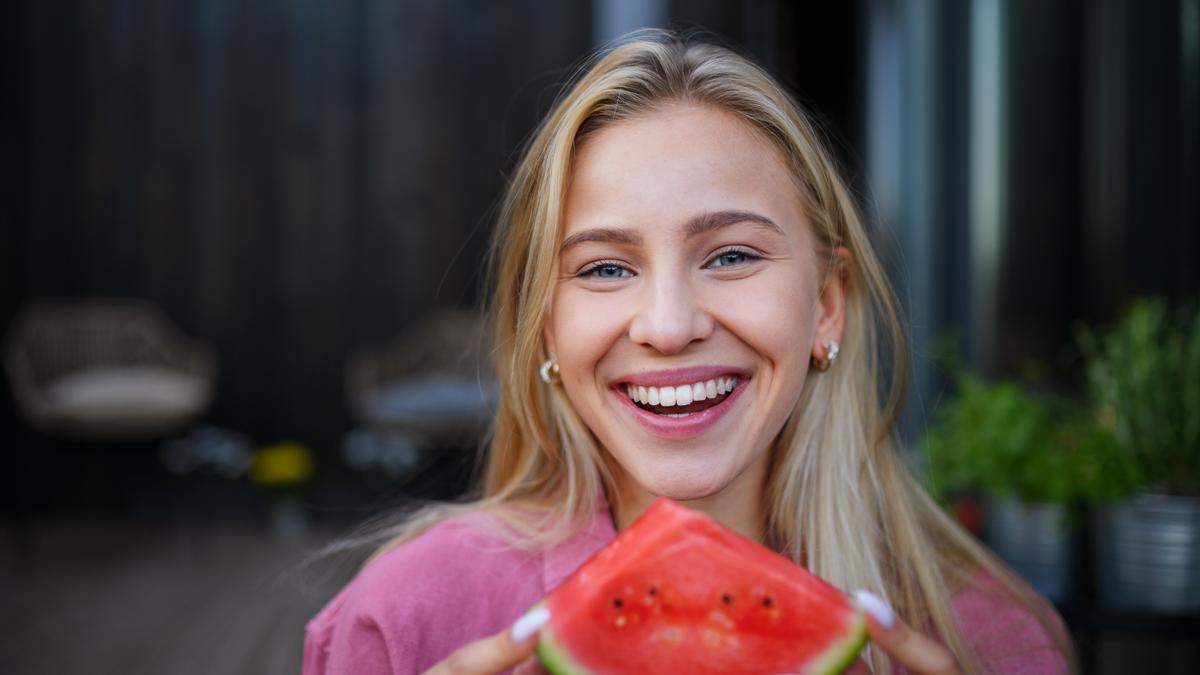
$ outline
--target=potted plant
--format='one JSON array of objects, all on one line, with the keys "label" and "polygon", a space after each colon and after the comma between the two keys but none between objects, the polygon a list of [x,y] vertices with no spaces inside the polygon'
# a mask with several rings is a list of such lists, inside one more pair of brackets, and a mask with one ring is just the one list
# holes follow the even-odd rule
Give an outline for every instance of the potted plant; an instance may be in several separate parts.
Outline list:
[{"label": "potted plant", "polygon": [[1076,504],[1092,492],[1097,469],[1093,447],[1103,442],[1103,432],[1064,402],[1011,381],[990,382],[962,372],[956,378],[955,394],[939,405],[924,440],[928,473],[933,493],[945,502],[966,490],[983,494],[983,536],[996,552],[1041,593],[1054,601],[1066,601],[1073,591],[1078,545]]},{"label": "potted plant", "polygon": [[1200,612],[1200,312],[1170,312],[1162,300],[1139,300],[1111,329],[1097,337],[1089,331],[1080,331],[1080,344],[1086,359],[1088,382],[1099,420],[1111,430],[1115,442],[1106,459],[1105,482],[1097,485],[1093,518],[1097,580],[1101,602],[1108,607],[1174,612]]}]

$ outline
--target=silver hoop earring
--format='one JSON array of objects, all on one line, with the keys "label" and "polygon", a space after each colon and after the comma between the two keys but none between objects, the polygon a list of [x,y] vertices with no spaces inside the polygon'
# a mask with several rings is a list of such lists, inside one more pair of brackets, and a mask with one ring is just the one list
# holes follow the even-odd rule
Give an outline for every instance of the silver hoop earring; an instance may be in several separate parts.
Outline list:
[{"label": "silver hoop earring", "polygon": [[548,385],[553,385],[559,383],[559,364],[552,358],[544,361],[540,366],[539,373],[541,380]]},{"label": "silver hoop earring", "polygon": [[812,356],[812,364],[818,371],[823,372],[827,371],[837,359],[839,351],[839,344],[835,341],[830,341],[825,343],[826,355],[826,359],[818,359]]}]

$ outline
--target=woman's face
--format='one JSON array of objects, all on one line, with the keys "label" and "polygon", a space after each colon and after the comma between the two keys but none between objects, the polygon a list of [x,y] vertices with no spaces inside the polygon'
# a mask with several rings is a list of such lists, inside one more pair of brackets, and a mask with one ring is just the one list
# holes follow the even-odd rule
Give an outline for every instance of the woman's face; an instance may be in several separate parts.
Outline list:
[{"label": "woman's face", "polygon": [[772,442],[798,401],[813,355],[825,357],[824,341],[840,339],[843,289],[838,275],[827,276],[814,251],[814,240],[797,191],[775,148],[732,114],[714,108],[679,105],[604,128],[584,141],[577,152],[567,197],[564,232],[545,340],[560,364],[561,382],[570,403],[618,464],[618,485],[644,499],[652,495],[690,501],[733,491],[757,495],[763,483]]}]

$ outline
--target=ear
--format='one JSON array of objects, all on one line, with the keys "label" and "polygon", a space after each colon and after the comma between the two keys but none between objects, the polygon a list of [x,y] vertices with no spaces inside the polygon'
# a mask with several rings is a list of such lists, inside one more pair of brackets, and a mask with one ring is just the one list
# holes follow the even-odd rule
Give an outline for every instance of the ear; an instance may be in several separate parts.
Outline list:
[{"label": "ear", "polygon": [[828,350],[825,345],[832,342],[841,344],[845,318],[845,303],[849,280],[849,274],[854,262],[853,254],[843,246],[832,250],[831,260],[821,262],[826,265],[826,272],[822,279],[818,299],[816,328],[811,353],[816,360],[825,360],[828,356]]}]

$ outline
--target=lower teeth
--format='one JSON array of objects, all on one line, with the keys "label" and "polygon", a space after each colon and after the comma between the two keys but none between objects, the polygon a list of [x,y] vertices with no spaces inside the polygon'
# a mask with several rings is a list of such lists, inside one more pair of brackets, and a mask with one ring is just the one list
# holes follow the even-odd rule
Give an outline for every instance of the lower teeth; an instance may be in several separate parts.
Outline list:
[{"label": "lower teeth", "polygon": [[690,416],[694,413],[665,413],[665,416],[675,418],[680,418]]}]

